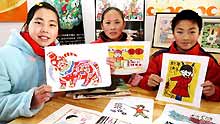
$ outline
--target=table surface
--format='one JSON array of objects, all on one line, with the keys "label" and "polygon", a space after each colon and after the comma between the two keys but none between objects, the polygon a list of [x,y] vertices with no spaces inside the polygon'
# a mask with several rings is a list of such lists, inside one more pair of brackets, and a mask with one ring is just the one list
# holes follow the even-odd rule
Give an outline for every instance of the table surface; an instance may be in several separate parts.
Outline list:
[{"label": "table surface", "polygon": [[[66,97],[59,97],[57,98],[53,98],[51,101],[47,102],[42,110],[34,116],[30,118],[22,117],[20,117],[10,122],[9,124],[35,124],[39,122],[66,104],[71,104],[77,106],[102,112],[108,103],[110,99],[111,98],[104,98],[90,99],[86,99],[76,100]],[[166,104],[166,102],[159,101],[155,100],[155,99],[157,92],[158,91],[147,91],[142,89],[138,87],[130,87],[131,95],[132,96],[136,96],[141,97],[154,99],[154,105],[153,120],[154,120],[160,116]],[[220,103],[218,102],[207,101],[203,99],[201,102],[201,106],[200,108],[196,108],[187,106],[183,106],[185,107],[205,112],[212,113],[220,114]]]}]

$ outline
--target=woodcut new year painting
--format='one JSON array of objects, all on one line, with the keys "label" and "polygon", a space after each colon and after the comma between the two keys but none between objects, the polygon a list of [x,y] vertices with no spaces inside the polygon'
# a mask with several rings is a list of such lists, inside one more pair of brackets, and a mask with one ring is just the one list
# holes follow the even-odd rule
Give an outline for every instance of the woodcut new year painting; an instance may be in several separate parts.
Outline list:
[{"label": "woodcut new year painting", "polygon": [[107,49],[107,47],[103,44],[83,44],[81,45],[75,45],[57,46],[53,46],[45,48],[46,70],[47,84],[51,86],[52,86],[52,91],[56,92],[57,91],[77,90],[84,89],[100,87],[106,87],[111,85],[110,69],[109,65],[106,64],[106,58],[108,54]]},{"label": "woodcut new year painting", "polygon": [[112,57],[115,61],[114,65],[115,67],[115,71],[111,73],[121,75],[137,73],[144,73],[146,70],[148,66],[150,50],[150,42],[148,41],[137,41],[139,42],[133,41],[129,41],[131,42],[115,42],[109,43],[108,48],[109,57]]},{"label": "woodcut new year painting", "polygon": [[157,95],[157,99],[159,100],[176,103],[200,107],[201,96],[202,94],[202,89],[201,84],[204,83],[207,67],[209,58],[204,56],[185,55],[175,54],[170,54],[166,53],[164,54],[163,55],[163,62],[162,66],[161,77],[163,78],[163,82],[160,83],[159,90]]}]

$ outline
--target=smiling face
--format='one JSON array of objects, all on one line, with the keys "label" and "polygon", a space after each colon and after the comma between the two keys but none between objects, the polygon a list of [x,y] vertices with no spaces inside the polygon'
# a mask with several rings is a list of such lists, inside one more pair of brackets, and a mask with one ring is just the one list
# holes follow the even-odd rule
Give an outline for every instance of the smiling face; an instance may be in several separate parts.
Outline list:
[{"label": "smiling face", "polygon": [[46,46],[50,45],[51,43],[55,41],[57,36],[58,36],[58,25],[57,16],[52,10],[44,8],[39,8],[35,13],[32,19],[29,24],[28,28],[27,32],[28,31],[33,40],[35,40],[39,45],[43,47]]},{"label": "smiling face", "polygon": [[197,24],[190,20],[182,20],[180,21],[179,21],[174,29],[174,38],[175,38],[178,50],[182,51],[183,52],[184,52],[190,49],[196,44],[199,37],[199,28]]},{"label": "smiling face", "polygon": [[122,18],[118,11],[115,10],[111,10],[107,12],[107,14],[106,12],[104,16],[103,23],[101,25],[102,29],[109,38],[114,41],[118,41],[119,40],[123,30],[125,27],[125,23]]},{"label": "smiling face", "polygon": [[180,71],[183,77],[191,77],[192,76],[192,72],[186,70],[182,70]]}]

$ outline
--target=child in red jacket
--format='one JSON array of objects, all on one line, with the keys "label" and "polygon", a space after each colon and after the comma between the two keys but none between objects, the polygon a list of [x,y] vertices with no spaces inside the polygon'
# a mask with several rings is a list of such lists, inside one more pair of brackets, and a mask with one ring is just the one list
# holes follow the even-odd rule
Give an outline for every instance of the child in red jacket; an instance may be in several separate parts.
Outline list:
[{"label": "child in red jacket", "polygon": [[[91,43],[100,43],[109,42],[122,41],[120,42],[128,41],[128,35],[124,32],[123,31],[126,25],[126,21],[125,23],[123,12],[119,9],[115,7],[108,7],[103,13],[101,19],[101,27],[103,31],[99,34],[99,38],[95,41]],[[112,82],[123,82],[128,83],[131,78],[132,80],[132,84],[139,82],[142,77],[134,74],[135,75],[112,75]],[[109,64],[112,72],[115,70],[115,66],[117,59],[115,58],[110,57],[108,58],[107,59],[107,64]],[[118,57],[118,59],[122,59],[124,58]],[[114,51],[116,52],[122,52],[120,51]],[[120,53],[116,53],[118,54]]]},{"label": "child in red jacket", "polygon": [[191,10],[183,10],[174,17],[172,21],[172,29],[175,40],[168,49],[158,51],[158,52],[154,53],[150,59],[149,65],[147,70],[139,84],[140,87],[144,89],[150,90],[157,89],[158,86],[163,79],[160,77],[161,73],[162,59],[163,53],[182,54],[194,55],[203,56],[207,56],[209,57],[209,61],[206,75],[205,82],[201,85],[203,88],[203,94],[206,99],[216,101],[220,101],[220,76],[216,76],[220,71],[220,67],[215,58],[201,48],[198,42],[198,40],[202,27],[202,18],[195,12]]}]

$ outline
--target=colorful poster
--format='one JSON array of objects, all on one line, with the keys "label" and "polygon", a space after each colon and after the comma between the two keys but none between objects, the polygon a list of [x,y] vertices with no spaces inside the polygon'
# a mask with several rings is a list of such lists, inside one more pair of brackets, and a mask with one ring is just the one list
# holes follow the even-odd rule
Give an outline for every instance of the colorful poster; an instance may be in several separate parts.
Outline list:
[{"label": "colorful poster", "polygon": [[154,47],[163,48],[169,48],[169,47],[173,41],[175,41],[172,30],[171,26],[171,22],[174,16],[175,18],[176,14],[164,13],[157,13],[156,15],[155,22],[154,33],[152,46]]},{"label": "colorful poster", "polygon": [[102,32],[101,25],[100,23],[102,14],[105,9],[112,6],[115,7],[119,8],[123,13],[125,17],[126,25],[124,32],[127,33],[128,37],[127,39],[131,41],[144,41],[144,21],[145,17],[144,8],[145,3],[144,0],[120,0],[122,1],[116,0],[95,0],[95,8],[96,12],[95,13],[96,17],[95,26],[96,40],[98,37],[100,32]]},{"label": "colorful poster", "polygon": [[163,56],[161,75],[162,79],[163,77],[163,82],[160,83],[159,89],[156,98],[158,100],[175,103],[188,105],[198,107],[200,107],[201,96],[202,94],[202,89],[201,85],[205,80],[206,73],[209,59],[209,57],[204,56],[186,55],[176,54],[172,54],[164,53]]},{"label": "colorful poster", "polygon": [[25,0],[0,0],[0,22],[24,22],[26,20],[27,10],[27,1]]},{"label": "colorful poster", "polygon": [[59,33],[58,39],[61,45],[74,44],[81,44],[85,43],[84,32],[82,16],[82,13],[81,0],[43,0],[45,1],[52,4],[57,10],[59,14],[60,18],[60,23],[61,29]]},{"label": "colorful poster", "polygon": [[201,47],[203,47],[206,51],[216,53],[220,53],[220,18],[204,18],[203,21],[203,27],[200,37],[200,41]]},{"label": "colorful poster", "polygon": [[68,104],[65,105],[55,112],[37,124],[95,124],[96,122],[101,116],[100,112],[87,109],[75,106]]},{"label": "colorful poster", "polygon": [[109,116],[109,115],[114,118],[134,124],[151,124],[152,122],[153,113],[154,101],[153,99],[150,99],[138,97],[133,97],[127,96],[129,97],[118,97],[110,100],[110,101],[102,113]]},{"label": "colorful poster", "polygon": [[161,116],[156,120],[155,120],[153,124],[219,124],[220,120],[220,115],[216,114],[208,113],[195,110],[179,106],[178,105],[166,104],[166,105]]},{"label": "colorful poster", "polygon": [[109,65],[106,64],[106,59],[108,55],[107,46],[104,44],[84,44],[82,45],[70,45],[56,46],[46,47],[45,50],[46,71],[47,83],[48,85],[52,86],[52,90],[53,92],[60,91],[75,90],[93,88],[102,87],[106,87],[111,85],[111,78],[110,69]]},{"label": "colorful poster", "polygon": [[114,67],[115,65],[115,71],[112,73],[114,74],[121,75],[137,73],[144,73],[146,70],[148,66],[149,59],[150,53],[150,42],[146,41],[141,41],[137,42],[110,42],[108,46],[108,49],[109,57],[111,57],[115,59]]},{"label": "colorful poster", "polygon": [[146,15],[151,16],[155,15],[158,12],[162,12],[175,13],[179,12],[184,9],[189,9],[193,10],[197,12],[201,15],[208,16],[219,16],[220,14],[220,7],[219,9],[220,1],[218,0],[146,0],[147,5],[146,10]]}]

